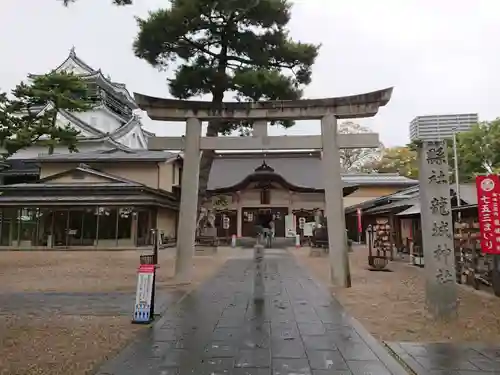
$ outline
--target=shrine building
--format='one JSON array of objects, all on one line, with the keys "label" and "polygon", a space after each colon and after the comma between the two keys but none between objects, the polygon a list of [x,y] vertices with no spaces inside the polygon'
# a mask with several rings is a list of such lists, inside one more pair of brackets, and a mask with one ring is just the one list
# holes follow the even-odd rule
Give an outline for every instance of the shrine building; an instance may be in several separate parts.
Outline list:
[{"label": "shrine building", "polygon": [[[167,238],[175,238],[179,212],[180,190],[183,162],[181,155],[168,152],[141,150],[126,150],[116,149],[68,154],[42,155],[28,160],[34,167],[32,181],[0,186],[0,248],[23,248],[40,249],[53,248],[76,249],[80,248],[125,249],[147,247],[151,242],[151,229],[158,228]],[[218,237],[235,235],[243,237],[253,236],[256,215],[263,210],[272,213],[275,218],[276,235],[283,238],[286,234],[285,215],[294,214],[295,221],[304,216],[307,221],[314,220],[314,215],[325,208],[320,152],[245,153],[217,154],[210,173],[208,188],[211,199],[206,206],[217,210],[216,222]],[[343,191],[345,208],[416,185],[416,181],[394,174],[345,174]],[[225,230],[221,224],[223,215],[229,218],[229,227]]]},{"label": "shrine building", "polygon": [[[213,164],[208,184],[208,189],[212,197],[211,206],[231,219],[229,233],[244,237],[252,236],[257,215],[261,211],[270,211],[275,219],[276,237],[286,237],[285,215],[294,214],[296,228],[300,217],[304,217],[307,221],[314,221],[314,217],[317,212],[324,213],[325,205],[323,182],[323,171],[321,163],[321,152],[310,152],[242,153],[218,154]],[[348,207],[374,198],[392,193],[417,184],[418,182],[396,174],[388,173],[381,174],[375,173],[367,174],[349,173],[342,176],[343,182],[344,207]],[[217,233],[223,238],[225,231],[219,224]]]}]

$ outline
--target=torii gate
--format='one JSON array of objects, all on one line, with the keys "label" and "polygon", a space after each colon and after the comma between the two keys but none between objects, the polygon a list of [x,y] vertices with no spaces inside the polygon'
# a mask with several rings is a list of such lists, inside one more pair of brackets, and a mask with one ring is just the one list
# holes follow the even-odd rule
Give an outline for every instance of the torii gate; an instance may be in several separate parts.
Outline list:
[{"label": "torii gate", "polygon": [[[329,256],[332,282],[342,287],[350,287],[351,282],[346,244],[340,158],[339,148],[375,148],[379,146],[379,134],[337,134],[337,119],[346,119],[372,117],[377,114],[379,107],[384,106],[389,102],[393,89],[389,88],[365,94],[333,98],[290,101],[224,102],[218,111],[214,111],[212,102],[179,100],[152,97],[135,93],[135,99],[139,107],[146,112],[151,119],[162,121],[186,121],[186,137],[152,137],[148,142],[148,149],[153,150],[184,150],[184,164],[182,177],[180,211],[177,236],[176,277],[180,280],[188,282],[191,278],[192,260],[194,253],[198,198],[200,151],[205,150],[284,150],[317,149],[322,150],[322,158],[326,208],[325,212],[328,219]],[[249,120],[254,122],[254,132],[252,137],[201,137],[202,121],[209,121],[214,119],[229,120]],[[321,135],[291,136],[267,136],[267,121],[286,120],[302,120],[321,119]]]}]

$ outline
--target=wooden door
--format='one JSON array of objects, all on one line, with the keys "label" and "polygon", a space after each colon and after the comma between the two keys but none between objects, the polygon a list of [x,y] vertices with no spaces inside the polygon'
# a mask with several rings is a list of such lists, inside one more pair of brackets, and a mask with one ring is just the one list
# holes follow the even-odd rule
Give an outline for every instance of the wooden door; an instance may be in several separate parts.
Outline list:
[{"label": "wooden door", "polygon": [[285,237],[285,217],[288,213],[288,207],[273,207],[271,208],[242,208],[242,237],[254,237],[256,234],[256,226],[258,217],[260,213],[271,213],[273,217],[275,226],[275,237]]},{"label": "wooden door", "polygon": [[286,207],[273,207],[275,208],[271,208],[271,213],[272,211],[274,221],[275,229],[275,237],[285,237],[285,217],[288,213],[288,208]]},{"label": "wooden door", "polygon": [[240,219],[242,223],[242,237],[255,237],[256,233],[255,227],[257,223],[258,215],[259,211],[258,208],[243,208],[241,213],[242,217]]}]

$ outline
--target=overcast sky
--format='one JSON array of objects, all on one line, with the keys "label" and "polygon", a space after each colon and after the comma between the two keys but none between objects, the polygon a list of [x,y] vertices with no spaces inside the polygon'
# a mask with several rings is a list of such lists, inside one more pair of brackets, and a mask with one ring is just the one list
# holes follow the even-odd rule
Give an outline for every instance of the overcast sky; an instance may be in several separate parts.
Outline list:
[{"label": "overcast sky", "polygon": [[[313,81],[305,92],[308,99],[356,94],[394,86],[392,101],[375,118],[360,121],[379,133],[386,146],[408,143],[408,124],[414,116],[429,114],[478,112],[481,120],[490,120],[500,115],[500,50],[497,45],[500,38],[500,0],[297,0],[293,9],[293,17],[290,25],[292,36],[297,40],[323,44],[314,68]],[[0,0],[0,89],[9,90],[29,73],[43,73],[55,67],[65,59],[71,47],[75,45],[77,55],[96,69],[100,68],[114,80],[126,83],[130,91],[156,96],[169,96],[165,79],[170,72],[159,72],[134,56],[130,46],[138,30],[133,16],[146,16],[148,12],[167,4],[167,0],[134,0],[135,6],[120,8],[110,6],[110,0],[81,0],[65,9],[58,0]],[[180,124],[162,123],[144,119],[146,128],[160,135],[179,135],[183,130]],[[315,121],[299,123],[286,134],[318,133],[320,125]],[[283,130],[275,129],[272,134],[284,134]]]}]

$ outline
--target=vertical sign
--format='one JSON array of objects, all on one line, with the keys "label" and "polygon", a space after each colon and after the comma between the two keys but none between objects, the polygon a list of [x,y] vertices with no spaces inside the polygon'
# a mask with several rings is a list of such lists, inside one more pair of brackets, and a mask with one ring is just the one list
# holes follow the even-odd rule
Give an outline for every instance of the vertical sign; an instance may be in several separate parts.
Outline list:
[{"label": "vertical sign", "polygon": [[306,218],[304,217],[299,217],[298,222],[299,220],[299,229],[302,230],[304,229],[304,226],[306,222]]},{"label": "vertical sign", "polygon": [[133,321],[135,323],[149,323],[153,318],[151,308],[153,289],[153,282],[155,270],[155,265],[149,264],[141,264],[138,271],[138,279]]},{"label": "vertical sign", "polygon": [[476,183],[478,202],[478,216],[480,225],[481,239],[481,249],[483,253],[498,255],[500,254],[500,222],[499,211],[500,189],[500,178],[496,175],[489,175],[487,176],[480,176],[476,177]]},{"label": "vertical sign", "polygon": [[228,216],[224,214],[223,217],[223,229],[228,230],[230,227],[230,218]]},{"label": "vertical sign", "polygon": [[288,237],[295,237],[295,233],[296,229],[295,224],[295,215],[291,214],[287,214],[286,216],[285,214],[285,236]]},{"label": "vertical sign", "polygon": [[362,233],[362,212],[361,208],[357,208],[357,223],[358,233]]},{"label": "vertical sign", "polygon": [[448,177],[449,173],[446,141],[423,141],[419,151],[420,168],[419,172],[421,215],[423,248],[426,277],[426,296],[427,308],[436,318],[445,319],[456,316],[457,300],[455,263],[454,256],[453,227],[452,219],[450,190]]}]

